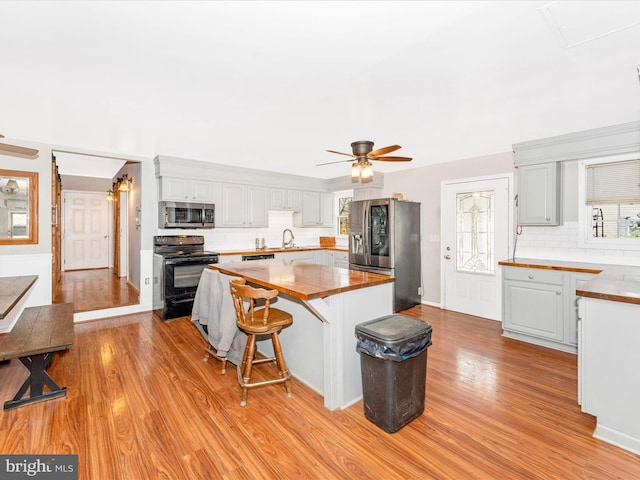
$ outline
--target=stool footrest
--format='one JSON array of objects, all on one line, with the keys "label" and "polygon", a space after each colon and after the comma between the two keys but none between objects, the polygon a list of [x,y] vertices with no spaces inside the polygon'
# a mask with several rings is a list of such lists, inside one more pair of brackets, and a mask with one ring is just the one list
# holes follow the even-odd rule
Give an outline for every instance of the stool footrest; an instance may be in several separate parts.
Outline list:
[{"label": "stool footrest", "polygon": [[291,376],[289,375],[284,377],[271,379],[257,382],[244,383],[240,366],[237,367],[238,382],[242,388],[249,388],[275,384],[282,383],[290,380]]}]

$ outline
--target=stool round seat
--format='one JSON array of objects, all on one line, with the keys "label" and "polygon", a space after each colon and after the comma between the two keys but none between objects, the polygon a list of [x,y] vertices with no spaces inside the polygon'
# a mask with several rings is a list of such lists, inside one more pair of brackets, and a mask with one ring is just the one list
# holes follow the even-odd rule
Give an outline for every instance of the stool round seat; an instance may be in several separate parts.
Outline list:
[{"label": "stool round seat", "polygon": [[[278,296],[278,291],[252,287],[243,279],[235,279],[230,281],[230,289],[235,311],[238,328],[247,334],[247,341],[243,356],[242,362],[238,367],[238,381],[242,389],[242,395],[241,406],[245,406],[247,402],[248,389],[255,387],[280,383],[284,384],[286,397],[291,397],[290,382],[291,377],[286,365],[278,335],[282,329],[292,324],[293,318],[290,313],[271,307],[271,300]],[[275,362],[278,372],[278,376],[268,380],[257,382],[252,382],[251,377],[253,366],[259,364],[273,363]],[[270,335],[273,347],[274,357],[255,359],[257,336]]]}]

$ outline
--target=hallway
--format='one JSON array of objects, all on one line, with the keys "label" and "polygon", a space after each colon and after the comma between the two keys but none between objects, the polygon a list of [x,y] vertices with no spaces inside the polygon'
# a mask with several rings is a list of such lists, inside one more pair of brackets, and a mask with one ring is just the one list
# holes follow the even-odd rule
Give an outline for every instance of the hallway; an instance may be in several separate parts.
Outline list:
[{"label": "hallway", "polygon": [[74,313],[99,310],[121,306],[139,304],[139,293],[132,285],[128,283],[126,277],[119,278],[114,275],[113,268],[105,268],[101,269],[78,270],[62,272],[62,278],[54,299],[52,303],[74,303]]}]

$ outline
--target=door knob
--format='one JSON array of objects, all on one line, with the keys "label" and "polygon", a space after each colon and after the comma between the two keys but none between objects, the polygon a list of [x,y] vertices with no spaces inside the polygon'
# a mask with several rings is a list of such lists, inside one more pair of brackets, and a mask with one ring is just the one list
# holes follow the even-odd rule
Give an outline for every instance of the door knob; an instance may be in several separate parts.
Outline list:
[{"label": "door knob", "polygon": [[451,258],[452,257],[448,254],[444,256],[445,259],[450,260]]}]

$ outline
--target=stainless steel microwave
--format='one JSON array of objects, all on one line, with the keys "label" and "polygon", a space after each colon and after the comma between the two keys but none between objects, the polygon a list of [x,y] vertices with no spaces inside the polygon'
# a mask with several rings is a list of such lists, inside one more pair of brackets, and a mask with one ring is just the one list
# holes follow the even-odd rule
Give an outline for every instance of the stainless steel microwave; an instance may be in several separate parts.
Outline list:
[{"label": "stainless steel microwave", "polygon": [[172,202],[159,202],[159,228],[210,229],[215,228],[215,204]]}]

